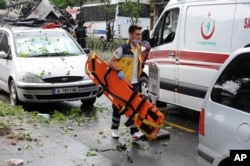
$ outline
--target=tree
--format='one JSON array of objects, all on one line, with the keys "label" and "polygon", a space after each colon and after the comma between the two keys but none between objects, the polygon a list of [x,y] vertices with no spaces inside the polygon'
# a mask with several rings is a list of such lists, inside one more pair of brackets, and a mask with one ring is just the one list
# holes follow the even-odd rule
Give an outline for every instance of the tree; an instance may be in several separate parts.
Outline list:
[{"label": "tree", "polygon": [[108,21],[111,16],[110,17],[111,14],[111,12],[112,14],[114,9],[111,5],[111,0],[103,0],[104,7],[106,12],[106,21]]},{"label": "tree", "polygon": [[6,1],[4,0],[0,0],[0,9],[5,9],[6,7]]},{"label": "tree", "polygon": [[122,12],[126,13],[127,16],[128,14],[131,19],[131,22],[134,23],[138,23],[138,19],[140,16],[141,11],[142,9],[141,0],[126,0],[125,3],[122,4],[121,8]]},{"label": "tree", "polygon": [[[134,23],[138,23],[138,19],[140,16],[141,8],[142,10],[141,0],[125,0],[125,3],[121,3],[123,4],[119,7],[119,10],[122,10],[118,12],[122,12],[125,15],[130,17],[131,18],[131,22]],[[111,3],[110,5],[111,1],[112,0],[102,0],[102,2],[104,5],[105,9],[107,13],[107,21],[110,16],[110,15],[114,9],[113,10]]]},{"label": "tree", "polygon": [[76,6],[80,6],[87,0],[51,0],[52,3],[59,7],[65,9],[63,8],[67,8],[67,6],[73,6],[71,7]]}]

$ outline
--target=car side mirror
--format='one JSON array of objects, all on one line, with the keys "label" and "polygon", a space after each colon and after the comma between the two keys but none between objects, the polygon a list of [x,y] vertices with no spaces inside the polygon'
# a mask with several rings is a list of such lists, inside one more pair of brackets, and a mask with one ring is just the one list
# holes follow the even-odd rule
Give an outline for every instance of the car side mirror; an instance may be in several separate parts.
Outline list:
[{"label": "car side mirror", "polygon": [[85,48],[83,49],[86,54],[89,55],[90,51],[90,49],[89,48]]},{"label": "car side mirror", "polygon": [[150,40],[149,35],[150,33],[148,29],[147,29],[143,31],[142,34],[142,41],[149,41]]},{"label": "car side mirror", "polygon": [[147,29],[143,31],[142,34],[142,41],[146,41],[150,42],[151,47],[154,47],[154,39],[152,39],[154,38],[150,39],[150,31]]}]

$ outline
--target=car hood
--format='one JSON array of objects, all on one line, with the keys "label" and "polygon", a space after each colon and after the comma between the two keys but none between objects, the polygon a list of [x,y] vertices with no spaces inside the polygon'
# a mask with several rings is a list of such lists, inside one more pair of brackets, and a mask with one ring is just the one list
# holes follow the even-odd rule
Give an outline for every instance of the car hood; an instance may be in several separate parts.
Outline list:
[{"label": "car hood", "polygon": [[87,59],[87,55],[78,55],[80,56],[75,56],[55,57],[40,57],[22,58],[18,58],[18,62],[21,70],[23,72],[28,72],[36,75],[43,78],[55,77],[66,76],[84,76],[85,74],[85,63]]}]

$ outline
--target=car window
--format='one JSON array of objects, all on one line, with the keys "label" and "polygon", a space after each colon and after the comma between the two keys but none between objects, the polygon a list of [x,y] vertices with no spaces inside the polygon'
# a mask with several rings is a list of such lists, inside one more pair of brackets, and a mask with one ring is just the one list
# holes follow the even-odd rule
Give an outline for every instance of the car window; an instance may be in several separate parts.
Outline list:
[{"label": "car window", "polygon": [[20,33],[16,34],[15,40],[15,44],[17,53],[18,56],[23,57],[30,57],[49,56],[53,56],[70,55],[76,55],[83,54],[79,47],[76,44],[66,33],[61,32],[57,32],[39,31],[41,32],[24,33]]},{"label": "car window", "polygon": [[175,34],[177,28],[177,24],[179,15],[179,10],[180,9],[176,8],[168,11],[161,17],[158,23],[157,27],[156,27],[154,32],[152,45],[154,46],[158,46],[163,44],[171,42],[174,40]]},{"label": "car window", "polygon": [[9,53],[10,47],[9,49],[9,45],[8,42],[9,44],[8,37],[5,33],[0,33],[0,51],[4,51],[5,53]]},{"label": "car window", "polygon": [[250,113],[250,59],[250,53],[245,53],[238,56],[233,60],[229,63],[216,82],[213,88],[211,95],[211,99],[215,102],[234,108]]}]

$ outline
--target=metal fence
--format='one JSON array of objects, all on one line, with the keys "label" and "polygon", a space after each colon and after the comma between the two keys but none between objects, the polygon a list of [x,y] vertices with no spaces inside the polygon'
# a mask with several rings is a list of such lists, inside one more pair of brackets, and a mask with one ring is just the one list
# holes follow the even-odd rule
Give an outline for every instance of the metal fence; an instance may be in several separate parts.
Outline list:
[{"label": "metal fence", "polygon": [[103,52],[107,51],[112,52],[124,42],[124,40],[120,39],[114,39],[113,41],[107,42],[105,38],[97,38],[87,37],[86,40],[86,47],[91,49],[92,50],[98,50]]}]

